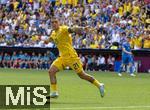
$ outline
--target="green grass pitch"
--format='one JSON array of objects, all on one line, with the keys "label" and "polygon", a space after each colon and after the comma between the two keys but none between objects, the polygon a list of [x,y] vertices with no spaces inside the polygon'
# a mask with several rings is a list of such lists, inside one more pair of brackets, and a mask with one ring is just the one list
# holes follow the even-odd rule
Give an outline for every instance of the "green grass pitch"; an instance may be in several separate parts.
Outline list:
[{"label": "green grass pitch", "polygon": [[[58,84],[60,97],[56,99],[51,99],[50,110],[150,110],[150,74],[139,74],[138,73],[136,77],[131,77],[127,74],[124,73],[122,77],[117,76],[117,74],[110,72],[87,72],[92,75],[97,79],[105,83],[106,91],[106,96],[103,98],[101,98],[98,89],[90,83],[80,79],[74,72],[70,70],[66,71],[59,72],[57,75],[58,79]],[[47,71],[43,70],[36,70],[4,69],[0,69],[0,85],[49,85],[49,79]]]}]

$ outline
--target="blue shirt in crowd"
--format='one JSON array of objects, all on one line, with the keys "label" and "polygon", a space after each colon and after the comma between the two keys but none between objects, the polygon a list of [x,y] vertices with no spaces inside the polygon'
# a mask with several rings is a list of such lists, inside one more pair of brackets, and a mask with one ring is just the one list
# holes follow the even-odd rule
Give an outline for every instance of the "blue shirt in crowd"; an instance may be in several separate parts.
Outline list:
[{"label": "blue shirt in crowd", "polygon": [[37,56],[33,56],[32,55],[31,60],[38,60],[38,57]]},{"label": "blue shirt in crowd", "polygon": [[8,55],[6,57],[5,55],[3,59],[7,61],[8,61],[12,58]]},{"label": "blue shirt in crowd", "polygon": [[43,60],[45,61],[49,61],[50,60],[48,56],[43,56]]},{"label": "blue shirt in crowd", "polygon": [[18,55],[12,55],[11,60],[14,60],[12,61],[19,59]]},{"label": "blue shirt in crowd", "polygon": [[2,56],[0,54],[0,61],[2,61]]},{"label": "blue shirt in crowd", "polygon": [[24,60],[25,60],[25,55],[24,54],[20,54],[19,57],[19,59]]}]

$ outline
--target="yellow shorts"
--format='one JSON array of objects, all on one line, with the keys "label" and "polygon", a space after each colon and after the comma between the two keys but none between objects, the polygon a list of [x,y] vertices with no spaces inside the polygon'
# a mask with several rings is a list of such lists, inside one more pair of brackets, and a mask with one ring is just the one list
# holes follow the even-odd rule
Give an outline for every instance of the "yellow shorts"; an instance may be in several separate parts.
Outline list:
[{"label": "yellow shorts", "polygon": [[58,57],[52,64],[52,65],[56,66],[59,70],[63,70],[64,68],[68,66],[72,69],[77,73],[79,73],[83,71],[82,62],[81,62],[79,57],[69,58]]}]

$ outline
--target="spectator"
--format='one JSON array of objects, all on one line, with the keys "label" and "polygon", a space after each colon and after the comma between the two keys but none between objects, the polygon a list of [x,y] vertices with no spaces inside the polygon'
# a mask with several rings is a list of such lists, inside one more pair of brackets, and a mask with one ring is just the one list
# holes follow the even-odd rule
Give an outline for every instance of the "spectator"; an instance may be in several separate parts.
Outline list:
[{"label": "spectator", "polygon": [[56,59],[56,56],[54,55],[55,54],[50,51],[47,51],[47,55],[49,56],[50,60],[52,60],[52,61]]},{"label": "spectator", "polygon": [[26,64],[25,60],[25,56],[21,50],[19,53],[19,66],[22,70],[24,68],[25,70],[25,64]]},{"label": "spectator", "polygon": [[86,60],[85,56],[84,56],[81,54],[79,54],[79,56],[81,60],[83,65],[83,68],[85,71],[86,67]]},{"label": "spectator", "polygon": [[38,69],[38,57],[39,56],[35,55],[34,51],[31,56],[31,61],[30,62],[31,68],[36,69]]},{"label": "spectator", "polygon": [[146,34],[148,33],[148,30],[145,30],[143,37],[144,40],[143,45],[144,43],[143,48],[150,48],[150,35],[149,37],[150,34]]},{"label": "spectator", "polygon": [[105,59],[106,58],[101,55],[99,55],[97,62],[98,70],[105,71],[107,68],[105,60]]},{"label": "spectator", "polygon": [[38,55],[38,69],[42,69],[43,61],[42,54],[40,52]]},{"label": "spectator", "polygon": [[112,71],[113,71],[114,64],[115,58],[110,55],[109,56],[107,60],[107,70]]},{"label": "spectator", "polygon": [[3,53],[1,51],[0,56],[0,67],[2,67],[2,65]]},{"label": "spectator", "polygon": [[5,53],[3,58],[2,65],[2,66],[6,68],[7,67],[8,69],[11,65],[11,60],[10,62],[11,58],[10,55],[7,53]]},{"label": "spectator", "polygon": [[48,53],[44,53],[42,65],[43,70],[44,69],[49,69],[50,66],[52,62],[51,61],[48,55],[46,54]]},{"label": "spectator", "polygon": [[30,68],[31,67],[30,62],[30,57],[26,52],[24,55],[25,65],[24,63],[24,68]]},{"label": "spectator", "polygon": [[92,71],[95,71],[97,68],[97,62],[96,55],[93,55],[92,58],[92,62],[91,67]]},{"label": "spectator", "polygon": [[143,40],[139,33],[136,33],[136,35],[132,40],[134,47],[134,49],[141,49],[142,47],[142,40]]},{"label": "spectator", "polygon": [[88,72],[88,70],[92,71],[92,58],[89,54],[89,56],[87,56],[87,61],[86,68]]},{"label": "spectator", "polygon": [[15,53],[17,52],[13,52],[13,55],[11,57],[11,67],[14,68],[18,68],[19,66],[18,58],[19,60],[19,58],[17,54]]}]

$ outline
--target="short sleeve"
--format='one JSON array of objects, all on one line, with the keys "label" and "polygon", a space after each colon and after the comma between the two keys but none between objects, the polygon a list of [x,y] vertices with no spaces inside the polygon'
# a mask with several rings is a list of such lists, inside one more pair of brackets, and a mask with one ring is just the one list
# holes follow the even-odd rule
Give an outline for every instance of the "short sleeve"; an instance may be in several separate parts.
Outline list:
[{"label": "short sleeve", "polygon": [[61,27],[63,32],[63,33],[68,34],[69,32],[68,31],[69,27],[64,25],[64,26]]}]

